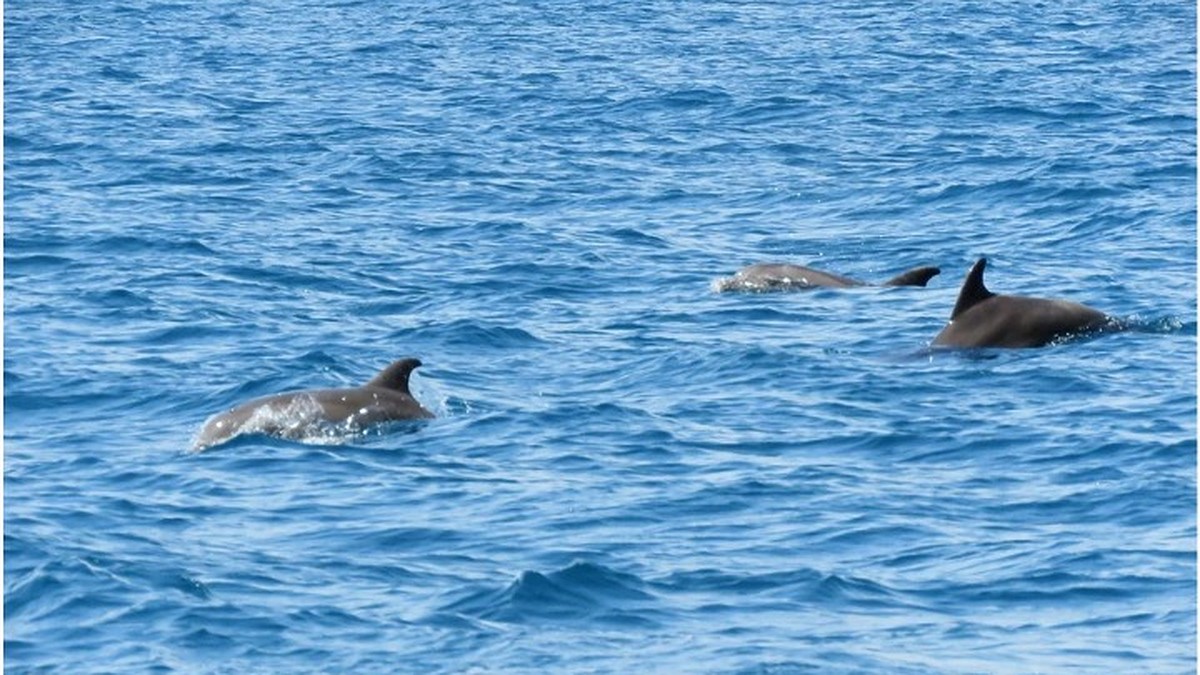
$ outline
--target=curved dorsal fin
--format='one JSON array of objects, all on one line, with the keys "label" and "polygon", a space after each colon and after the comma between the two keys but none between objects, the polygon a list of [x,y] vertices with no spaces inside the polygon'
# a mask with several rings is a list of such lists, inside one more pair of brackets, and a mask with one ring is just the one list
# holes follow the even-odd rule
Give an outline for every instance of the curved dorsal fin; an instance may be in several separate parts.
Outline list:
[{"label": "curved dorsal fin", "polygon": [[940,273],[940,269],[936,267],[917,267],[909,270],[891,279],[883,284],[886,286],[917,286],[924,287],[930,279]]},{"label": "curved dorsal fin", "polygon": [[364,386],[388,389],[411,395],[409,389],[409,379],[413,370],[422,365],[421,360],[414,358],[406,358],[394,362],[376,375]]},{"label": "curved dorsal fin", "polygon": [[955,306],[951,316],[952,321],[961,314],[980,302],[994,296],[985,286],[983,280],[983,274],[987,262],[986,258],[980,258],[970,270],[962,286]]}]

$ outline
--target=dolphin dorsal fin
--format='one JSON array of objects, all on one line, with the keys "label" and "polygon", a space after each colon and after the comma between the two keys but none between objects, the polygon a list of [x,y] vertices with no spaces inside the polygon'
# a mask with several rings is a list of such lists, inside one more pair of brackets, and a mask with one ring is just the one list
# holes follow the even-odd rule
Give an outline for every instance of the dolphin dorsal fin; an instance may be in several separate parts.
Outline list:
[{"label": "dolphin dorsal fin", "polygon": [[421,360],[414,358],[406,358],[394,362],[379,373],[364,386],[374,387],[392,390],[411,395],[409,389],[409,379],[413,370],[422,365]]},{"label": "dolphin dorsal fin", "polygon": [[951,316],[951,321],[975,305],[995,295],[984,286],[983,275],[987,262],[986,258],[980,258],[969,271],[961,289]]},{"label": "dolphin dorsal fin", "polygon": [[930,279],[940,273],[940,269],[936,267],[917,267],[909,270],[891,279],[883,284],[885,286],[917,286],[924,287]]}]

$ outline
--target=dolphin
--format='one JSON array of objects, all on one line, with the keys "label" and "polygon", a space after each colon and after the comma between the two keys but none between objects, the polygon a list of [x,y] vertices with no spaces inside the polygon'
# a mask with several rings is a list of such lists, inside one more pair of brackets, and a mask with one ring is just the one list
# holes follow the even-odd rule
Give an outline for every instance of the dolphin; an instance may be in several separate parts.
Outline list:
[{"label": "dolphin", "polygon": [[973,266],[967,275],[948,323],[932,342],[933,346],[965,348],[986,348],[990,347],[1019,348],[1043,346],[1061,338],[1102,329],[1112,325],[1112,319],[1104,313],[1081,304],[1063,300],[993,294],[985,286],[982,278],[987,260],[981,257]]},{"label": "dolphin", "polygon": [[310,390],[284,393],[262,397],[238,405],[207,420],[193,441],[193,451],[200,451],[226,442],[242,434],[258,433],[292,439],[320,437],[321,432],[358,432],[373,424],[391,421],[427,419],[435,416],[419,404],[409,391],[409,381],[412,371],[423,364],[417,358],[405,358],[394,362],[361,387],[351,388]]},{"label": "dolphin", "polygon": [[[717,292],[732,291],[757,291],[798,290],[818,287],[841,288],[868,286],[873,284],[803,266],[785,263],[761,263],[742,268],[734,276],[716,280],[712,286]],[[930,279],[941,272],[938,267],[918,267],[909,270],[879,285],[884,286],[925,286]]]}]

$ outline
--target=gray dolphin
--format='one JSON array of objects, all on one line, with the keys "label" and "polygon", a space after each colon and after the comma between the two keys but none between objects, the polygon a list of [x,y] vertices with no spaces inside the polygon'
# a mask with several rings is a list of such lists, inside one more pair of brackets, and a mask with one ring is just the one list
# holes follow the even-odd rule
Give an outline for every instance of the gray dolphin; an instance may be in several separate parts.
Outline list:
[{"label": "gray dolphin", "polygon": [[417,358],[406,358],[394,362],[361,387],[351,388],[310,390],[277,394],[251,400],[209,418],[199,432],[193,444],[193,450],[198,451],[226,442],[239,435],[257,433],[293,439],[311,438],[330,431],[348,433],[360,431],[373,424],[390,421],[428,419],[435,416],[420,405],[408,390],[411,372],[422,364]]},{"label": "gray dolphin", "polygon": [[[717,292],[732,291],[760,291],[799,290],[818,287],[843,288],[874,285],[847,277],[803,266],[785,263],[761,263],[742,268],[734,276],[716,280],[712,286]],[[930,279],[941,272],[938,267],[918,267],[909,270],[879,285],[884,286],[925,286]]]},{"label": "gray dolphin", "polygon": [[1039,347],[1064,337],[1101,329],[1113,325],[1110,317],[1099,311],[1071,301],[994,294],[984,286],[983,275],[987,260],[981,257],[973,266],[967,275],[948,323],[932,342],[933,346],[968,348],[1002,347],[1007,348]]}]

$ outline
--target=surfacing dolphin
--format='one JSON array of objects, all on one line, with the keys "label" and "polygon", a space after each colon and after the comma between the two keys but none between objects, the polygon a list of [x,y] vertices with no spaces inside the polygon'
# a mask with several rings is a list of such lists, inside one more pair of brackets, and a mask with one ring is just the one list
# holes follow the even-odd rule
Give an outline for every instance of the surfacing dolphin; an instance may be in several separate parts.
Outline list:
[{"label": "surfacing dolphin", "polygon": [[374,424],[392,421],[427,419],[435,416],[420,405],[408,390],[411,372],[422,364],[417,358],[406,358],[394,362],[361,387],[311,390],[283,393],[254,399],[208,419],[193,442],[193,450],[198,451],[224,443],[239,435],[256,433],[292,439],[332,437],[330,432],[343,434],[359,432]]},{"label": "surfacing dolphin", "polygon": [[[712,286],[716,292],[737,291],[775,291],[798,290],[821,287],[842,288],[876,285],[847,277],[803,266],[785,263],[761,263],[742,268],[734,276],[716,280]],[[916,267],[878,285],[883,286],[925,286],[930,279],[941,272],[938,267]]]},{"label": "surfacing dolphin", "polygon": [[984,285],[983,275],[987,260],[981,257],[973,266],[967,275],[948,323],[932,342],[933,346],[965,348],[986,348],[990,347],[1013,348],[1039,347],[1067,337],[1114,327],[1115,323],[1108,315],[1084,305],[1064,300],[992,294]]}]

